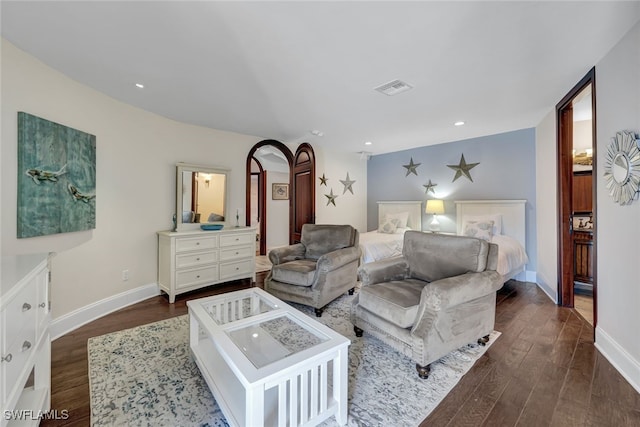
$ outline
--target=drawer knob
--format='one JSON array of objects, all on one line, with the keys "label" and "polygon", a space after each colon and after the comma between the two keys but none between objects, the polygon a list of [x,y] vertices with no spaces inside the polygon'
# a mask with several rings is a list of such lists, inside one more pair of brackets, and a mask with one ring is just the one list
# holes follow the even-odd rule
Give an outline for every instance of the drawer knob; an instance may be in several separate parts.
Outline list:
[{"label": "drawer knob", "polygon": [[239,238],[234,239],[237,241],[239,241]]},{"label": "drawer knob", "polygon": [[44,308],[46,307],[46,303],[44,302],[40,303],[39,306],[40,308]]},{"label": "drawer knob", "polygon": [[200,260],[199,256],[197,259],[196,257],[196,261],[199,261]]},{"label": "drawer knob", "polygon": [[200,242],[196,242],[196,245],[200,245]]},{"label": "drawer knob", "polygon": [[32,345],[29,341],[24,341],[23,345],[22,346],[22,351],[25,351],[30,349]]},{"label": "drawer knob", "polygon": [[237,255],[239,255],[239,252],[234,253]]},{"label": "drawer knob", "polygon": [[200,278],[200,275],[197,275],[196,278]]},{"label": "drawer knob", "polygon": [[1,361],[11,362],[12,358],[12,354],[10,352],[7,356],[3,356],[1,359]]},{"label": "drawer knob", "polygon": [[24,312],[30,310],[32,308],[30,304],[25,302],[22,307],[22,311]]},{"label": "drawer knob", "polygon": [[236,267],[236,270],[239,270],[239,267]]}]

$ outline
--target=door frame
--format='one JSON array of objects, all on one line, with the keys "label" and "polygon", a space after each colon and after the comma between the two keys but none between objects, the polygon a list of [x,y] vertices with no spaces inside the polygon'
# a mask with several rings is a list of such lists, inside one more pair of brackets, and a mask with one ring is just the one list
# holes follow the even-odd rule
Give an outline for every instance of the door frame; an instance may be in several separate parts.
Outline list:
[{"label": "door frame", "polygon": [[592,215],[594,220],[593,243],[593,302],[594,332],[597,321],[597,225],[596,168],[597,164],[596,101],[596,80],[595,67],[593,67],[562,99],[556,106],[557,157],[558,215],[557,223],[558,229],[558,305],[569,307],[574,307],[574,294],[573,283],[574,279],[573,268],[574,250],[571,226],[573,191],[573,122],[572,101],[584,88],[591,84],[592,120],[593,178],[592,189]]},{"label": "door frame", "polygon": [[[251,163],[254,158],[255,152],[261,147],[270,145],[280,150],[286,158],[289,166],[289,187],[291,188],[293,172],[293,162],[294,158],[292,153],[286,145],[279,141],[271,139],[267,139],[259,142],[252,147],[247,155],[246,166],[246,182],[245,189],[246,193],[245,204],[245,225],[250,225],[251,221],[250,215],[251,207]],[[266,173],[263,171],[265,178],[262,188],[258,191],[264,193],[259,198],[263,201],[263,205],[260,209],[261,218],[260,223],[260,253],[266,256],[266,242],[267,232],[266,221],[267,217],[266,202]],[[293,197],[289,197],[289,229],[291,229],[291,223],[293,219]],[[260,163],[256,158],[255,160],[259,165]],[[261,164],[259,169],[263,170]]]},{"label": "door frame", "polygon": [[[308,173],[310,177],[310,198],[311,204],[309,207],[309,220],[304,222],[315,223],[315,200],[316,196],[315,191],[315,154],[311,145],[305,142],[299,145],[295,152],[294,163],[292,170],[292,186],[291,197],[293,200],[293,211],[292,220],[290,224],[290,245],[300,240],[301,230],[297,230],[296,226],[298,218],[297,191],[297,182],[296,175],[303,173]],[[306,162],[299,162],[300,157],[303,153],[310,159]]]}]

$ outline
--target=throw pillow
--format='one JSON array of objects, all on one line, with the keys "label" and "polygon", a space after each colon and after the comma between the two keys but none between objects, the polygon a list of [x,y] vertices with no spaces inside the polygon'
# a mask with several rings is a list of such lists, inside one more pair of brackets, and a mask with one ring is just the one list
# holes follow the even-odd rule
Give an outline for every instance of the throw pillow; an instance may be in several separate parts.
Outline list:
[{"label": "throw pillow", "polygon": [[382,233],[391,234],[395,233],[395,232],[398,227],[399,220],[396,218],[385,218],[384,222],[380,224],[379,229],[378,227],[378,232]]},{"label": "throw pillow", "polygon": [[463,227],[463,231],[466,227],[466,223],[470,221],[485,222],[489,221],[493,221],[493,226],[492,235],[502,235],[502,214],[496,213],[497,214],[473,215],[463,215],[462,221]]},{"label": "throw pillow", "polygon": [[462,235],[466,236],[473,237],[488,241],[490,242],[493,234],[494,221],[467,221]]},{"label": "throw pillow", "polygon": [[409,212],[400,212],[398,213],[389,213],[385,214],[383,221],[384,222],[388,219],[396,219],[398,220],[397,227],[404,228],[406,228],[408,224]]}]

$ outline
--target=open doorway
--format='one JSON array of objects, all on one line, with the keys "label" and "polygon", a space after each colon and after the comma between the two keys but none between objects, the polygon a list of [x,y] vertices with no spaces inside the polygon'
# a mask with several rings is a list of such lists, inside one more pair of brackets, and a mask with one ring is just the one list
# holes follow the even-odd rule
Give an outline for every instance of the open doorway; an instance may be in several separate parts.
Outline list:
[{"label": "open doorway", "polygon": [[596,230],[596,188],[594,179],[596,144],[595,69],[592,69],[563,99],[556,107],[557,116],[558,162],[558,228],[559,232],[558,275],[558,305],[573,307],[590,323],[595,327],[597,319]]},{"label": "open doorway", "polygon": [[277,196],[271,193],[271,188],[290,188],[293,162],[293,154],[283,143],[273,140],[264,140],[252,147],[247,158],[246,213],[246,224],[257,227],[258,243],[257,247],[258,255],[266,255],[271,248],[288,245],[290,240],[292,199],[289,193],[285,196]]}]

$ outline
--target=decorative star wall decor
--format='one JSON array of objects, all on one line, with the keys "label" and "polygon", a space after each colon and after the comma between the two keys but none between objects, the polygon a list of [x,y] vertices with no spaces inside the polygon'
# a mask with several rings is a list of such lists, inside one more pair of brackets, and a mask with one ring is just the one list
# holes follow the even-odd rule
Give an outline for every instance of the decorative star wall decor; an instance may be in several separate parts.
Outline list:
[{"label": "decorative star wall decor", "polygon": [[463,175],[467,177],[470,181],[474,182],[470,174],[470,170],[481,163],[471,163],[467,164],[464,157],[464,154],[461,154],[461,159],[458,165],[448,165],[446,166],[457,171],[452,182],[454,182]]},{"label": "decorative star wall decor", "polygon": [[434,187],[438,185],[439,184],[434,184],[429,178],[429,182],[428,183],[423,185],[424,188],[425,186],[425,194],[427,194],[430,192],[434,194],[435,196],[435,192]]},{"label": "decorative star wall decor", "polygon": [[415,174],[417,177],[417,167],[422,164],[420,163],[414,163],[412,158],[411,156],[410,163],[407,165],[403,165],[403,167],[407,169],[406,175],[404,176],[408,176],[411,173]]},{"label": "decorative star wall decor", "polygon": [[340,180],[340,181],[344,186],[343,194],[345,194],[348,189],[351,193],[352,194],[354,194],[352,187],[353,183],[357,182],[354,180],[350,180],[348,171],[347,174],[347,175],[345,180]]},{"label": "decorative star wall decor", "polygon": [[326,178],[324,172],[322,176],[322,177],[318,178],[320,179],[320,185],[324,185],[327,186],[327,182],[328,178]]},{"label": "decorative star wall decor", "polygon": [[330,193],[331,194],[325,194],[325,198],[326,196],[328,200],[327,202],[327,206],[332,203],[335,207],[336,205],[335,200],[338,196],[333,194],[333,190],[331,188]]}]

